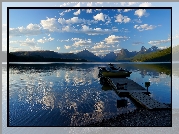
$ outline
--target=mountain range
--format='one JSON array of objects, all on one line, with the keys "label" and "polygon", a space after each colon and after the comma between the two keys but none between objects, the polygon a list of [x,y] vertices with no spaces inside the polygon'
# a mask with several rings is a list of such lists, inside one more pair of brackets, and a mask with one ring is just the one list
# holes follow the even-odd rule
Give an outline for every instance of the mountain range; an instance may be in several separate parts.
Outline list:
[{"label": "mountain range", "polygon": [[91,52],[85,49],[86,50],[82,50],[82,51],[75,54],[73,53],[59,53],[52,51],[47,50],[45,51],[24,51],[10,52],[10,54],[18,56],[40,56],[46,58],[52,58],[69,59],[84,59],[88,61],[97,62],[107,62],[124,61],[132,61],[133,58],[139,56],[146,54],[155,53],[153,52],[161,51],[158,47],[154,46],[148,49],[143,46],[142,46],[140,50],[141,51],[129,51],[126,49],[122,49],[117,53],[111,52],[102,57],[103,56],[97,56],[95,55]]}]

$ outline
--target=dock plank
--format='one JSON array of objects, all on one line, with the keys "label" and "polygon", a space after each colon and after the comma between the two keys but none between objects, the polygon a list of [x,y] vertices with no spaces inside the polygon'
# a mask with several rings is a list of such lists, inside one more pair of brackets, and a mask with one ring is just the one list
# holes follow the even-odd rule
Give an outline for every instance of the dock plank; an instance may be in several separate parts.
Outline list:
[{"label": "dock plank", "polygon": [[116,87],[117,83],[122,84],[127,83],[127,90],[118,90],[121,92],[146,92],[147,90],[143,87],[137,83],[132,80],[131,80],[127,78],[108,78],[110,82],[111,80],[113,84],[113,88],[117,90],[117,85]]},{"label": "dock plank", "polygon": [[155,100],[149,96],[141,92],[135,92],[128,94],[139,103],[148,109],[163,109],[166,108],[164,109],[170,108],[168,105],[161,103],[156,100]]},{"label": "dock plank", "polygon": [[[133,98],[137,102],[144,107],[148,109],[166,109],[171,108],[171,107],[163,103],[161,103],[156,100],[155,100],[146,94],[144,94],[148,91],[146,89],[137,83],[132,80],[131,80],[127,78],[111,78],[107,77],[107,81],[108,83],[118,94],[123,93],[128,93],[131,98]],[[127,87],[126,90],[121,89],[117,89],[117,83],[122,84],[123,84],[127,83]]]}]

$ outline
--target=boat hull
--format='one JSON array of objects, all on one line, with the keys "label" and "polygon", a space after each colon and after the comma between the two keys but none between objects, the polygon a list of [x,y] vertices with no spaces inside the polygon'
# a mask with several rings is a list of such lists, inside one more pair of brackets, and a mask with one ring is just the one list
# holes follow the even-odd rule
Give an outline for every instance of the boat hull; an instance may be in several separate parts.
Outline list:
[{"label": "boat hull", "polygon": [[115,77],[121,78],[130,77],[130,74],[133,72],[119,71],[117,72],[102,72],[102,75],[105,77],[114,77],[117,78]]}]

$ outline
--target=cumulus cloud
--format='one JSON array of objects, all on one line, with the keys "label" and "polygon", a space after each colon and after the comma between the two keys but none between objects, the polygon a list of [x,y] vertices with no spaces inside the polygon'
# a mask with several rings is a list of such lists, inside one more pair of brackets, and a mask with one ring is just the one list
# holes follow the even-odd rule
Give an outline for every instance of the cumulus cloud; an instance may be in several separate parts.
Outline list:
[{"label": "cumulus cloud", "polygon": [[142,23],[142,21],[139,17],[139,19],[135,19],[134,18],[133,23],[135,22],[140,23]]},{"label": "cumulus cloud", "polygon": [[108,50],[102,49],[104,50],[91,50],[93,51],[90,51],[96,55],[103,55],[103,56],[110,52],[112,50]]},{"label": "cumulus cloud", "polygon": [[58,14],[60,14],[60,16],[66,15],[64,14],[73,10],[72,9],[68,9],[64,11]]},{"label": "cumulus cloud", "polygon": [[47,38],[45,37],[42,39],[37,40],[37,42],[42,43],[44,43],[49,42],[54,40],[55,39],[51,37]]},{"label": "cumulus cloud", "polygon": [[45,20],[41,20],[41,23],[40,24],[42,25],[43,29],[46,29],[50,31],[51,32],[59,31],[60,27],[59,22],[58,24],[57,19],[53,18],[48,18]]},{"label": "cumulus cloud", "polygon": [[42,47],[32,46],[29,48],[34,51],[42,50]]},{"label": "cumulus cloud", "polygon": [[10,52],[23,51],[23,48],[15,47],[11,47],[10,45],[9,50]]},{"label": "cumulus cloud", "polygon": [[148,30],[152,30],[157,27],[157,26],[145,24],[141,25],[135,25],[134,28],[140,31]]},{"label": "cumulus cloud", "polygon": [[128,2],[127,5],[130,6],[137,4],[139,2]]},{"label": "cumulus cloud", "polygon": [[107,29],[95,28],[93,29],[88,26],[84,25],[83,24],[81,31],[79,31],[89,35],[97,35],[101,34],[101,35],[105,34],[109,34],[115,32],[119,31],[117,30],[119,29],[111,29],[113,30]]},{"label": "cumulus cloud", "polygon": [[73,28],[74,27],[68,26],[64,26],[66,27],[62,27],[62,32],[74,32],[78,30]]},{"label": "cumulus cloud", "polygon": [[66,50],[67,49],[71,48],[71,46],[66,45],[64,46]]},{"label": "cumulus cloud", "polygon": [[98,42],[100,43],[95,43],[95,46],[92,47],[92,49],[99,49],[106,48],[106,46],[104,42]]},{"label": "cumulus cloud", "polygon": [[75,12],[74,11],[74,15],[79,15],[80,13],[80,9]]},{"label": "cumulus cloud", "polygon": [[58,52],[60,49],[60,47],[57,47]]},{"label": "cumulus cloud", "polygon": [[124,12],[128,12],[134,10],[132,9],[124,9],[123,13]]},{"label": "cumulus cloud", "polygon": [[58,40],[56,41],[65,42],[69,42],[71,40],[68,39],[66,40]]},{"label": "cumulus cloud", "polygon": [[79,39],[75,40],[75,43],[73,45],[74,47],[85,46],[91,45],[92,43],[91,39],[85,40],[77,38]]},{"label": "cumulus cloud", "polygon": [[179,34],[177,34],[171,38],[173,39],[171,40],[178,39],[179,38]]},{"label": "cumulus cloud", "polygon": [[92,2],[88,2],[87,5],[87,7],[92,7]]},{"label": "cumulus cloud", "polygon": [[28,38],[24,41],[20,40],[12,41],[8,42],[11,44],[9,45],[16,44],[20,44],[20,46],[35,46],[36,44],[35,39],[34,38],[30,39]]},{"label": "cumulus cloud", "polygon": [[131,6],[137,4],[139,2],[120,2],[121,6]]},{"label": "cumulus cloud", "polygon": [[162,49],[166,49],[167,47],[168,46],[165,46],[161,47],[157,47],[162,50]]},{"label": "cumulus cloud", "polygon": [[13,28],[9,28],[9,35],[12,36],[26,36],[33,35],[37,35],[41,34],[41,26],[37,24],[34,24],[30,23],[26,28],[22,26],[23,27]]},{"label": "cumulus cloud", "polygon": [[95,2],[96,6],[98,4],[103,4],[103,2]]},{"label": "cumulus cloud", "polygon": [[125,39],[123,40],[128,39],[126,36],[119,36],[111,35],[109,36],[103,40],[107,43],[105,44],[113,44],[118,43],[122,40]]},{"label": "cumulus cloud", "polygon": [[88,9],[87,8],[86,13],[92,13],[92,9]]},{"label": "cumulus cloud", "polygon": [[121,13],[122,9],[117,9],[119,13],[120,11]]},{"label": "cumulus cloud", "polygon": [[136,15],[140,18],[143,16],[148,16],[149,15],[146,11],[145,9],[140,9],[136,10],[134,15]]},{"label": "cumulus cloud", "polygon": [[166,40],[161,40],[149,41],[148,43],[153,46],[155,46],[166,43],[171,42],[171,39],[169,38]]},{"label": "cumulus cloud", "polygon": [[104,14],[102,13],[100,13],[95,16],[93,16],[94,19],[99,21],[102,20],[100,21],[105,21],[104,18]]},{"label": "cumulus cloud", "polygon": [[151,7],[152,4],[148,2],[144,2],[140,4],[139,7]]},{"label": "cumulus cloud", "polygon": [[126,23],[130,22],[131,19],[126,16],[121,15],[123,14],[118,14],[120,15],[115,16],[116,18],[115,22],[117,22],[124,23],[122,22]]},{"label": "cumulus cloud", "polygon": [[74,6],[75,7],[80,7],[80,2]]},{"label": "cumulus cloud", "polygon": [[79,23],[89,24],[92,23],[97,23],[97,21],[91,20],[87,20],[76,17],[73,17],[71,18],[67,20],[66,20],[63,18],[59,18],[58,21],[60,24],[65,25],[69,25]]}]

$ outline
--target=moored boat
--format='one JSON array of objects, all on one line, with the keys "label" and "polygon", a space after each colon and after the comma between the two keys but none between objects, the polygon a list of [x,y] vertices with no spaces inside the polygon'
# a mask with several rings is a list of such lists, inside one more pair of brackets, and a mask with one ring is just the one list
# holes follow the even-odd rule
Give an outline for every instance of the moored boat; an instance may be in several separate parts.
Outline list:
[{"label": "moored boat", "polygon": [[108,64],[108,67],[99,67],[99,78],[100,76],[109,77],[120,77],[118,78],[122,77],[120,78],[130,77],[130,75],[132,72],[125,70],[119,67],[119,68],[116,67],[112,64]]},{"label": "moored boat", "polygon": [[130,74],[133,72],[125,71],[106,71],[102,72],[102,75],[105,77],[122,77],[120,78],[130,77]]}]

